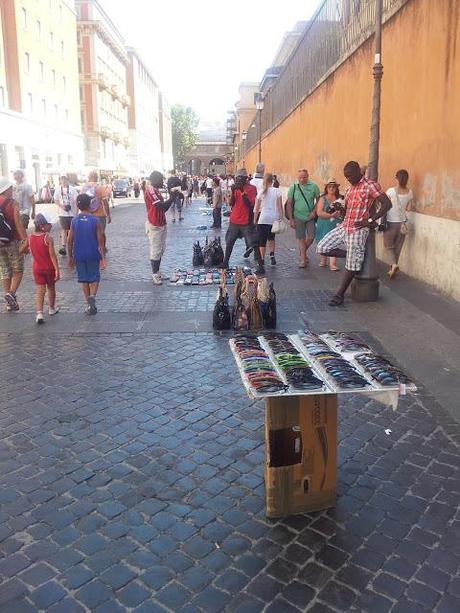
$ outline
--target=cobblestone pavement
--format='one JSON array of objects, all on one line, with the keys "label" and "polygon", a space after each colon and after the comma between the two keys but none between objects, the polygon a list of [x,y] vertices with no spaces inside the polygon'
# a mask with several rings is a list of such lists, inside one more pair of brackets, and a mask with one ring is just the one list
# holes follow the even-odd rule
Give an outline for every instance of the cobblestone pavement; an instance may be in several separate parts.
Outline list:
[{"label": "cobblestone pavement", "polygon": [[[78,288],[67,270],[57,292],[64,312],[38,329],[33,322],[33,289],[28,276],[20,291],[21,313],[0,315],[2,393],[0,403],[0,612],[5,613],[44,611],[69,613],[87,611],[114,613],[118,611],[230,612],[353,611],[407,613],[460,611],[459,426],[423,387],[418,395],[403,397],[396,413],[359,395],[340,399],[339,416],[338,503],[333,510],[275,520],[265,519],[263,476],[263,405],[246,398],[229,351],[226,337],[210,333],[210,315],[216,288],[153,287],[150,283],[141,205],[120,205],[109,235],[110,259],[101,289],[98,317],[85,319]],[[275,280],[281,308],[281,328],[295,330],[301,323],[300,311],[327,318],[329,289],[316,271],[299,271],[287,239],[283,239]],[[191,246],[205,217],[188,211],[183,228],[171,227],[164,271],[189,262]],[[341,310],[344,321],[353,313]],[[235,262],[241,257],[241,244]]]}]

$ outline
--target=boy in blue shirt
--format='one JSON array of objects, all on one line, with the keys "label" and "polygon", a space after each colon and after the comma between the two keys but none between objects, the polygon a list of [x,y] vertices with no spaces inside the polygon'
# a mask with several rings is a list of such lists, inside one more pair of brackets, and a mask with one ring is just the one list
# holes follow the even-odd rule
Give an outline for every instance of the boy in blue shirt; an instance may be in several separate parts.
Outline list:
[{"label": "boy in blue shirt", "polygon": [[96,297],[100,279],[100,270],[105,269],[106,265],[104,253],[104,237],[102,229],[96,218],[90,214],[91,197],[87,194],[80,194],[77,198],[77,206],[80,212],[72,221],[67,243],[70,267],[76,266],[78,281],[81,285],[87,305],[85,311],[89,316],[97,314]]}]

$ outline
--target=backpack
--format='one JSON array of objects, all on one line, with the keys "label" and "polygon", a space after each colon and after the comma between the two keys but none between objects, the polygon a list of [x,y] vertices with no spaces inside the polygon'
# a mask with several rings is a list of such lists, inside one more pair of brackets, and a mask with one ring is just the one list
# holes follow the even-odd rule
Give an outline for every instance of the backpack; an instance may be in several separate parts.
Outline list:
[{"label": "backpack", "polygon": [[276,329],[277,320],[276,299],[276,294],[272,283],[270,283],[269,290],[269,296],[265,312],[265,328],[270,329]]},{"label": "backpack", "polygon": [[9,199],[5,199],[0,206],[0,245],[4,245],[8,244],[12,241],[14,234],[14,229],[6,219],[5,210],[6,206],[12,201]]},{"label": "backpack", "polygon": [[213,316],[213,328],[216,330],[227,330],[231,328],[231,319],[229,307],[228,302],[228,297],[223,287],[220,287],[218,297],[214,307]]},{"label": "backpack", "polygon": [[194,245],[193,248],[193,255],[192,264],[194,268],[201,267],[204,263],[203,252],[199,242],[198,240]]},{"label": "backpack", "polygon": [[82,193],[84,193],[90,196],[91,197],[91,201],[89,209],[90,212],[95,212],[99,207],[99,202],[97,198],[96,193],[97,186],[89,186],[85,184],[82,189]]}]

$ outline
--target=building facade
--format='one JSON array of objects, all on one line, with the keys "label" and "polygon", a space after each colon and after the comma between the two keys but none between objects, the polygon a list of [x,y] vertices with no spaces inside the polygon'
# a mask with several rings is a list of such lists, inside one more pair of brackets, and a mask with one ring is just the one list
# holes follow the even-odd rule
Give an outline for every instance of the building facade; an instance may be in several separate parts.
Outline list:
[{"label": "building facade", "polygon": [[9,178],[16,168],[24,169],[28,180],[37,190],[49,179],[57,180],[58,175],[67,172],[81,172],[83,165],[83,140],[81,128],[77,65],[76,18],[74,3],[70,0],[1,0],[0,5],[0,173]]},{"label": "building facade", "polygon": [[164,172],[168,172],[174,168],[174,163],[172,147],[172,127],[171,106],[160,91],[159,103],[160,107],[160,111],[159,115],[160,119],[160,136],[162,156],[162,165]]},{"label": "building facade", "polygon": [[78,67],[80,83],[81,117],[85,143],[85,169],[95,168],[109,176],[126,176],[129,172],[128,152],[129,148],[128,110],[131,101],[127,93],[127,69],[129,61],[124,41],[116,27],[96,0],[75,0],[77,15]]},{"label": "building facade", "polygon": [[132,176],[146,176],[154,169],[165,171],[162,154],[160,114],[160,94],[158,85],[140,57],[133,48],[127,48],[128,58],[127,78],[128,94],[132,103],[128,109],[129,149],[129,169]]}]

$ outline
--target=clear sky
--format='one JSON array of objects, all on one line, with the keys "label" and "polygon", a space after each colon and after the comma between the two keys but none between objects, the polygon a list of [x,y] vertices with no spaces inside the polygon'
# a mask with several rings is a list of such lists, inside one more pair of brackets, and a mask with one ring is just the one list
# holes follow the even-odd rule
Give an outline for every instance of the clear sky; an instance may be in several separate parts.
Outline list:
[{"label": "clear sky", "polygon": [[98,0],[129,44],[137,49],[170,102],[192,106],[203,121],[225,120],[227,110],[231,109],[238,98],[238,84],[242,81],[260,81],[264,72],[270,65],[285,32],[291,30],[297,21],[306,20],[312,15],[320,0],[285,0],[273,4],[259,0],[234,0],[229,3],[205,0]]}]

